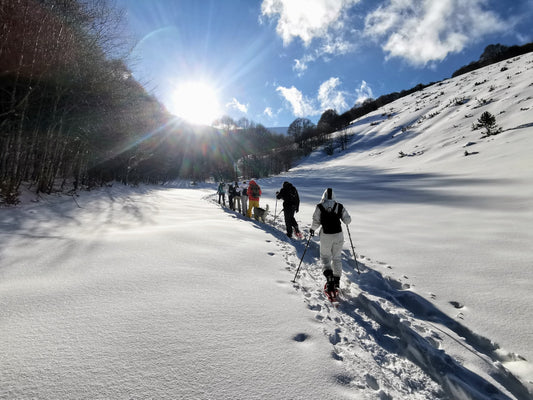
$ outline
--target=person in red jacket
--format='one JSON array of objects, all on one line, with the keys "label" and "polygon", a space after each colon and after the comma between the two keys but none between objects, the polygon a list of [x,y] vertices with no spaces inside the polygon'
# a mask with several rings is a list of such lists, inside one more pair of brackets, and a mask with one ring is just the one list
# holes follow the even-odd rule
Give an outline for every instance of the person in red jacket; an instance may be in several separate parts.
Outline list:
[{"label": "person in red jacket", "polygon": [[252,179],[249,183],[248,189],[247,194],[248,192],[248,201],[249,199],[248,206],[247,215],[250,219],[252,216],[252,212],[254,207],[259,207],[259,200],[262,193],[260,188],[258,184],[253,180]]}]

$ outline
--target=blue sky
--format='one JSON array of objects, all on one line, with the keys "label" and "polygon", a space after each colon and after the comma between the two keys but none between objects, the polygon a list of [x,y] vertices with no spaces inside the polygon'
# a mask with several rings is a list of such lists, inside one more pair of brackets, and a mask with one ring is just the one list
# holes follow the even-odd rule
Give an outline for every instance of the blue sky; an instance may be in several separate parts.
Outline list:
[{"label": "blue sky", "polygon": [[533,0],[255,0],[117,0],[118,7],[125,8],[128,28],[136,41],[129,64],[136,78],[172,112],[193,121],[192,113],[202,106],[204,119],[224,114],[237,120],[243,117],[268,127],[287,126],[298,117],[308,118],[316,123],[325,109],[336,109],[339,114],[351,108],[357,101],[411,88],[419,83],[427,83],[448,78],[460,67],[478,59],[487,44],[520,45],[532,41]]}]

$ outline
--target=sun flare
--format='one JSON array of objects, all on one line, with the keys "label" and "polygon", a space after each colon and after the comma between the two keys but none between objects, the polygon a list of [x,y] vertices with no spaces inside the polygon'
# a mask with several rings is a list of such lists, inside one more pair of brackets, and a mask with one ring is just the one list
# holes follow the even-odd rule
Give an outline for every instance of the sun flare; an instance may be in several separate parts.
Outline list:
[{"label": "sun flare", "polygon": [[207,83],[199,81],[188,81],[179,84],[173,94],[170,101],[168,108],[171,113],[193,124],[209,125],[218,117],[220,117],[221,112],[216,90]]}]

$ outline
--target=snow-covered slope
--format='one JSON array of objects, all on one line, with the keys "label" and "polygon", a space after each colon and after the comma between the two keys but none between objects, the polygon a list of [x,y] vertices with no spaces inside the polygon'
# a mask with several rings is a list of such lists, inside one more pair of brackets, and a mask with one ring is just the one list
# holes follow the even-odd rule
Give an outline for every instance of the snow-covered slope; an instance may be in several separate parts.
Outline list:
[{"label": "snow-covered slope", "polygon": [[[401,304],[420,318],[432,321],[449,318],[448,327],[457,326],[455,339],[488,354],[492,361],[502,363],[531,387],[533,380],[533,318],[531,312],[533,295],[533,156],[533,54],[527,54],[471,73],[441,82],[390,104],[352,123],[346,132],[352,136],[347,149],[328,156],[318,150],[284,176],[263,181],[274,188],[287,179],[297,186],[306,204],[316,203],[325,187],[332,186],[353,217],[351,232],[364,265],[400,290]],[[482,131],[471,128],[485,110],[494,115],[502,133],[485,138]],[[313,207],[304,207],[298,217],[305,224],[310,225]],[[458,349],[457,359],[464,357],[465,349]],[[419,303],[431,304],[431,309],[421,308]]]},{"label": "snow-covered slope", "polygon": [[[347,150],[328,156],[318,150],[286,174],[259,181],[263,189],[261,204],[269,204],[271,212],[266,224],[252,221],[215,203],[215,185],[191,188],[181,185],[163,188],[125,188],[118,185],[75,198],[52,198],[11,209],[0,209],[0,398],[112,398],[373,399],[531,399],[533,391],[533,325],[530,308],[533,302],[533,167],[529,152],[533,147],[533,54],[528,55],[434,85],[353,122],[348,131],[353,135]],[[332,187],[353,218],[350,229],[361,274],[357,272],[348,236],[343,253],[343,302],[337,309],[331,306],[321,291],[324,281],[318,259],[319,239],[296,241],[284,236],[283,217],[273,218],[283,208],[273,197],[285,179],[297,186],[302,202],[297,219],[306,232],[315,206],[325,188]],[[486,139],[470,128],[484,110],[493,113],[504,132]],[[300,264],[301,274],[291,283]]]}]

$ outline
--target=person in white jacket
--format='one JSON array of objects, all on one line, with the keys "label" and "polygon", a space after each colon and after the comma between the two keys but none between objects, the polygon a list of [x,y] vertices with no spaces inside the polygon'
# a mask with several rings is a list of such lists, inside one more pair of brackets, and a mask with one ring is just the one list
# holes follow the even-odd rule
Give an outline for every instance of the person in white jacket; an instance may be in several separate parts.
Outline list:
[{"label": "person in white jacket", "polygon": [[314,236],[315,231],[321,226],[320,237],[320,256],[322,264],[322,269],[327,281],[326,288],[326,292],[336,292],[339,286],[342,270],[342,251],[344,240],[341,223],[341,221],[347,225],[351,223],[351,217],[341,203],[336,202],[332,189],[329,188],[325,190],[320,203],[316,207],[314,213],[310,231],[310,235]]}]

